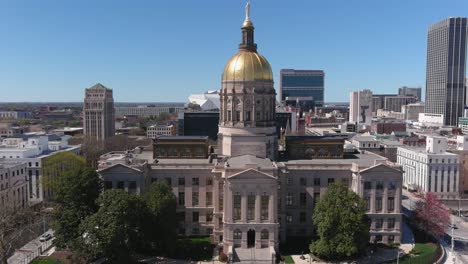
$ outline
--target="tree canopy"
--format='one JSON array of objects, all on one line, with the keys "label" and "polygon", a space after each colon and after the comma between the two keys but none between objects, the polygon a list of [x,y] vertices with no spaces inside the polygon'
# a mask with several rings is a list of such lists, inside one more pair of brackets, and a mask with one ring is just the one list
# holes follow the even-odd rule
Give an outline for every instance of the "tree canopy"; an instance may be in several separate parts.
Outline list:
[{"label": "tree canopy", "polygon": [[338,182],[330,185],[326,193],[317,203],[314,210],[313,220],[318,236],[318,240],[312,242],[310,248],[312,253],[322,258],[336,260],[349,258],[360,254],[364,252],[369,241],[369,231],[370,225],[366,215],[366,208],[365,201],[352,191],[342,182]]},{"label": "tree canopy", "polygon": [[447,208],[439,201],[434,193],[429,193],[425,194],[424,198],[417,201],[415,207],[415,212],[414,216],[417,223],[420,228],[428,234],[431,234],[435,236],[439,236],[444,234],[449,224],[450,220],[450,214]]},{"label": "tree canopy", "polygon": [[81,168],[77,170],[67,172],[57,177],[53,182],[52,188],[54,192],[54,197],[56,202],[53,215],[53,226],[56,238],[53,243],[60,248],[65,248],[72,247],[79,235],[79,226],[82,220],[97,211],[98,206],[95,202],[100,193],[102,184],[100,178],[94,170],[89,168]]},{"label": "tree canopy", "polygon": [[151,234],[151,242],[153,243],[152,247],[157,253],[168,254],[174,253],[172,251],[175,247],[177,232],[176,233],[177,223],[176,210],[177,202],[176,198],[172,191],[170,186],[165,182],[158,181],[152,184],[144,197],[148,207],[152,216],[152,222],[153,228],[150,230]]},{"label": "tree canopy", "polygon": [[132,263],[132,255],[140,251],[148,240],[146,236],[150,226],[148,219],[150,218],[147,207],[140,197],[133,194],[129,194],[122,190],[110,190],[104,192],[98,199],[97,204],[101,205],[98,211],[84,220],[80,227],[81,233],[79,251],[88,258],[105,257],[109,263]]}]

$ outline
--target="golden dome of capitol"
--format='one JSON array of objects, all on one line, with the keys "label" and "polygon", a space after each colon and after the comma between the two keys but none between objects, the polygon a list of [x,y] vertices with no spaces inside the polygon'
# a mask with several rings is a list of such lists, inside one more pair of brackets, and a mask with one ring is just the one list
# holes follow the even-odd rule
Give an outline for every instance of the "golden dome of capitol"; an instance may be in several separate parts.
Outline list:
[{"label": "golden dome of capitol", "polygon": [[223,81],[273,81],[273,76],[271,67],[268,61],[260,54],[254,51],[243,51],[241,50],[230,59],[226,65],[222,77]]},{"label": "golden dome of capitol", "polygon": [[271,67],[268,61],[262,55],[257,52],[257,47],[254,41],[254,27],[252,22],[250,19],[250,2],[247,3],[246,10],[246,16],[242,26],[242,42],[239,46],[239,52],[232,57],[225,66],[222,76],[222,81],[273,81],[273,76]]}]

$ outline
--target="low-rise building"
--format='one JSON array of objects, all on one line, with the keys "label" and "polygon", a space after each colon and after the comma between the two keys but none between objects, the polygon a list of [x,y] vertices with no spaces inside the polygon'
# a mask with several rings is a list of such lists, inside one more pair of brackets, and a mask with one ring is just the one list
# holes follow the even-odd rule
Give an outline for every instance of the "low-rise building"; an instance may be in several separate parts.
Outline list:
[{"label": "low-rise building", "polygon": [[404,105],[402,105],[401,110],[402,114],[403,112],[405,117],[404,119],[413,121],[417,121],[419,117],[419,114],[424,112],[424,110],[425,104],[421,102],[420,103],[416,103]]},{"label": "low-rise building", "polygon": [[69,136],[45,135],[47,134],[39,135],[37,133],[30,135],[21,135],[21,137],[11,138],[4,139],[0,145],[0,159],[7,161],[16,161],[28,164],[27,165],[28,193],[30,203],[36,203],[46,201],[48,201],[52,196],[51,190],[44,185],[44,176],[43,166],[49,158],[58,153],[66,151],[69,151],[76,154],[80,153],[81,145],[73,146],[67,144]]},{"label": "low-rise building", "polygon": [[32,117],[32,116],[31,112],[19,111],[0,111],[0,119],[27,119]]},{"label": "low-rise building", "polygon": [[366,133],[367,134],[358,134],[352,137],[349,141],[352,144],[358,149],[360,150],[364,150],[379,149],[380,147],[380,141],[375,138],[375,137],[371,135]]},{"label": "low-rise building", "polygon": [[3,159],[0,159],[0,210],[5,207],[16,208],[23,208],[28,206],[29,194],[27,180],[28,170],[26,162],[16,161],[11,161]]},{"label": "low-rise building", "polygon": [[372,122],[371,126],[371,130],[373,133],[382,134],[391,134],[395,132],[405,132],[406,130],[406,124],[404,121],[392,119],[386,119],[382,118],[382,119],[375,121]]},{"label": "low-rise building", "polygon": [[459,179],[460,173],[459,168],[460,162],[460,158],[455,154],[447,152],[447,137],[427,136],[426,148],[412,147],[399,147],[397,153],[397,163],[403,167],[403,184],[407,189],[417,191],[424,193],[429,192],[433,192],[441,198],[450,199],[456,199],[459,195]]},{"label": "low-rise building", "polygon": [[176,136],[177,134],[177,130],[175,125],[171,124],[157,124],[148,127],[146,133],[147,137],[150,138],[154,139],[159,136]]}]

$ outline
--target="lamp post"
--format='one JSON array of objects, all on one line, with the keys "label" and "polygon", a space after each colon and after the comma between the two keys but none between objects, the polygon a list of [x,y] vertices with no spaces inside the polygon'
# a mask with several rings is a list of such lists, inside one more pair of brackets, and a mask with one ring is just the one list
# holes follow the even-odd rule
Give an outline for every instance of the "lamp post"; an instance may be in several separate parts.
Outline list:
[{"label": "lamp post", "polygon": [[398,249],[397,256],[397,264],[399,264],[399,260],[400,252]]}]

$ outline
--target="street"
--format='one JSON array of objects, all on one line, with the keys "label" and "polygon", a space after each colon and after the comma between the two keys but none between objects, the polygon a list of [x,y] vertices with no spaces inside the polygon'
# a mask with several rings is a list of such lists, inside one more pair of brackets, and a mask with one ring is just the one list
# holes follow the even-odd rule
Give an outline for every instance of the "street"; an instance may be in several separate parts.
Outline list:
[{"label": "street", "polygon": [[[447,253],[446,263],[468,263],[468,222],[463,218],[457,217],[459,216],[450,215],[451,221],[457,227],[453,231],[453,236],[455,239],[454,245],[455,255],[456,259],[453,262],[453,255],[451,247],[451,243],[452,229],[447,226],[445,238],[441,242],[445,249]],[[403,191],[402,203],[404,215],[410,216],[411,213],[416,203],[420,198],[416,197],[404,190]]]}]

